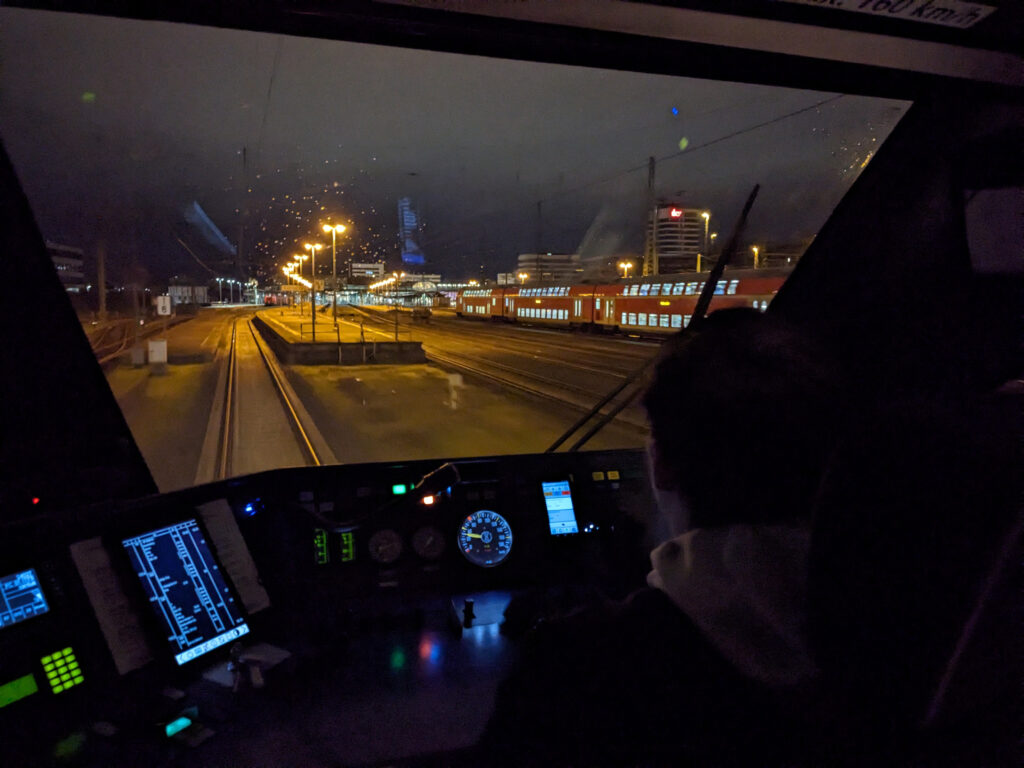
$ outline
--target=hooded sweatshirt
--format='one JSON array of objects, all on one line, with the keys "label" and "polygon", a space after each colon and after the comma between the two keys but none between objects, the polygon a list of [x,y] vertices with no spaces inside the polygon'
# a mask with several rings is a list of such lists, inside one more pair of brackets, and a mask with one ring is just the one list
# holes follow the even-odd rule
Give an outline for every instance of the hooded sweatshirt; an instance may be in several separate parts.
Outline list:
[{"label": "hooded sweatshirt", "polygon": [[809,682],[817,672],[810,655],[805,630],[805,602],[810,530],[797,526],[738,525],[719,528],[695,529],[662,544],[651,553],[652,570],[647,577],[648,585],[665,593],[696,625],[705,639],[744,675],[772,687],[787,687]]}]

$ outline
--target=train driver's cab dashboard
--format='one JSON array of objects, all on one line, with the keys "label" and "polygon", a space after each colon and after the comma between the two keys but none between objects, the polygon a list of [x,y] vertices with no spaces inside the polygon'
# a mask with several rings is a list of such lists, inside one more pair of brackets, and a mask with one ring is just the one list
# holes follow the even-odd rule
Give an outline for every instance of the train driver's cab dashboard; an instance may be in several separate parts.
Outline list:
[{"label": "train driver's cab dashboard", "polygon": [[[404,154],[381,178],[398,180],[385,217],[365,220],[366,262],[392,233],[399,194],[461,193],[491,208],[461,211],[450,225],[481,224],[471,237],[427,244],[476,264],[475,245],[504,226],[537,241],[574,223],[590,245],[613,242],[618,224],[605,183],[629,176],[623,207],[655,206],[656,180],[675,201],[701,174],[737,215],[753,184],[764,184],[750,225],[818,212],[799,249],[750,245],[749,266],[784,265],[788,277],[767,309],[821,334],[843,357],[855,420],[891,398],[987,394],[1021,374],[1019,220],[1020,180],[1020,11],[1009,4],[954,3],[965,15],[930,2],[869,3],[735,2],[727,14],[710,2],[457,3],[399,1],[353,3],[176,4],[143,12],[166,60],[154,59],[162,78],[185,87],[165,95],[129,63],[112,67],[106,91],[48,67],[78,48],[76,21],[47,13],[53,6],[122,19],[123,3],[20,3],[3,11],[54,44],[4,47],[8,103],[42,105],[9,111],[0,160],[0,282],[5,308],[0,471],[0,765],[138,766],[467,764],[529,628],[645,586],[651,547],[664,539],[642,448],[505,456],[513,415],[490,450],[420,453],[438,458],[272,469],[162,493],[88,344],[41,237],[57,216],[35,202],[52,194],[83,239],[110,222],[130,181],[145,181],[123,226],[96,239],[125,277],[124,307],[141,264],[117,261],[120,233],[141,253],[160,243],[197,272],[196,244],[218,248],[180,223],[160,233],[147,230],[153,189],[171,188],[182,207],[206,194],[273,259],[302,247],[294,229],[308,229],[314,186],[322,183],[335,203],[378,165],[377,145],[394,124],[411,147],[433,132],[449,140],[430,174]],[[306,105],[287,98],[317,80],[289,67],[326,40],[385,50],[344,59],[374,84],[376,62],[423,52],[559,66],[576,99],[550,99],[536,124],[490,113],[508,83],[524,89],[523,114],[546,77],[509,76],[489,86],[468,65],[452,64],[459,87],[472,83],[493,100],[423,127],[410,105],[437,101],[460,88],[419,86],[435,72],[410,56],[401,105],[383,110],[370,89],[368,130],[354,129],[360,158],[341,170],[285,146],[281,167],[258,167],[260,151],[273,157],[275,128],[302,126]],[[240,66],[246,73],[192,104],[192,83],[204,81],[167,52],[203,63],[201,38],[214,29],[237,37],[210,69]],[[637,93],[622,73],[664,78],[652,106],[586,106],[579,72],[598,76],[592,92]],[[936,568],[968,606],[989,552],[966,565],[943,551],[907,579]],[[858,510],[844,536],[862,545],[851,559],[874,568],[876,554],[897,571],[903,550],[882,550]],[[636,321],[619,307],[619,325],[673,330],[687,319],[654,293]],[[733,224],[693,210],[690,242],[717,256]],[[601,167],[592,161],[645,132],[646,123],[662,125],[669,140]],[[486,161],[515,157],[514,195],[490,200],[491,172],[469,173]],[[301,140],[357,124],[342,94],[315,93],[333,108]],[[870,471],[851,473],[842,501],[885,485],[896,462],[864,462]],[[280,232],[265,236],[245,202],[249,184],[270,196]],[[725,101],[702,89],[694,99],[677,99],[680,82],[708,77],[742,87]],[[501,136],[532,136],[551,124],[560,129],[551,156],[533,145],[506,147]],[[971,516],[958,543],[972,543],[987,522],[976,498],[948,497]],[[440,433],[463,435],[474,416],[451,396]],[[187,113],[190,130],[163,155],[164,116]],[[114,24],[99,41],[94,64],[129,36]],[[460,129],[480,116],[495,119],[475,144],[464,144]],[[1010,488],[1006,451],[993,462],[992,488]],[[864,136],[848,134],[839,118],[863,107]],[[47,60],[30,73],[9,66],[28,50]],[[609,117],[606,151],[581,150]],[[647,340],[623,338],[624,362],[632,366]],[[16,178],[16,150],[46,172]],[[217,155],[199,151],[210,128],[224,129]],[[555,154],[574,170],[539,184]],[[953,450],[923,486],[960,468]],[[197,191],[190,177],[200,170],[217,171],[217,182]],[[59,141],[72,113],[85,143]],[[590,207],[573,222],[562,202],[585,198]],[[360,437],[341,420],[338,455]],[[612,364],[594,365],[585,377],[626,375]],[[39,72],[75,91],[32,87]],[[145,130],[124,130],[124,115],[152,118]],[[637,277],[641,260],[618,264],[624,282]],[[171,407],[154,420],[187,431]],[[716,122],[753,102],[763,113]],[[142,94],[141,105],[118,102],[120,88]],[[92,158],[115,159],[116,170],[101,175]],[[177,51],[169,31],[197,33]],[[656,224],[631,224],[638,244]],[[886,442],[898,430],[885,425],[870,437]],[[283,173],[296,181],[280,191],[270,180]],[[74,174],[52,168],[84,157]],[[916,22],[914,12],[941,14],[940,21]],[[257,78],[244,54],[268,65]],[[883,595],[881,568],[867,582]]]},{"label": "train driver's cab dashboard", "polygon": [[[471,747],[486,723],[498,679],[514,658],[514,639],[536,623],[607,596],[621,596],[641,585],[647,569],[646,522],[652,506],[642,451],[611,451],[569,455],[509,456],[458,461],[279,470],[128,503],[92,506],[61,522],[44,515],[5,529],[0,586],[0,695],[4,748],[10,754],[44,762],[61,755],[75,764],[121,764],[126,753],[160,766],[236,764],[239,755],[258,754],[272,764],[360,764]],[[297,719],[325,717],[295,746]]]}]

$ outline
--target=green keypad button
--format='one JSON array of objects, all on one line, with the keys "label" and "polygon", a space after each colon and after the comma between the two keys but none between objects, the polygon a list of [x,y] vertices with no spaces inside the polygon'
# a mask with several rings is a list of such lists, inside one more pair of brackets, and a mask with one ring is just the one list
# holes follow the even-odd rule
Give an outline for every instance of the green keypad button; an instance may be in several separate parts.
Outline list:
[{"label": "green keypad button", "polygon": [[84,682],[84,677],[73,651],[70,646],[45,656],[40,659],[42,665],[54,694],[60,693]]}]

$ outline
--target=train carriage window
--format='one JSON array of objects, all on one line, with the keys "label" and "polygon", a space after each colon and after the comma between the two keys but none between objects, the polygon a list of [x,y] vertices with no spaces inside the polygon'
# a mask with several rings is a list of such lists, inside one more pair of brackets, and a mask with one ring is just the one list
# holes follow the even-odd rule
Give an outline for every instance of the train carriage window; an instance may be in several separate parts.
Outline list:
[{"label": "train carriage window", "polygon": [[[245,364],[260,362],[258,315],[310,343],[314,317],[318,343],[338,343],[332,326],[282,270],[292,263],[302,280],[330,286],[332,242],[323,225],[345,224],[337,239],[339,302],[365,308],[364,338],[380,345],[396,338],[454,353],[478,342],[530,377],[552,376],[514,335],[544,336],[549,358],[569,361],[559,375],[597,401],[629,367],[592,374],[625,340],[612,334],[554,339],[511,323],[482,324],[492,315],[573,323],[585,319],[661,331],[681,327],[700,285],[696,256],[705,275],[754,184],[763,183],[732,269],[752,269],[751,246],[760,245],[764,268],[784,268],[782,253],[795,262],[910,105],[906,101],[619,70],[515,60],[192,25],[3,7],[0,132],[58,273],[132,432],[162,491],[202,483],[204,444],[218,441],[209,416],[226,392],[213,392],[223,364],[218,345],[234,343]],[[574,414],[511,389],[501,397],[466,376],[466,400],[482,407],[446,411],[447,430],[426,429],[423,415],[448,396],[448,370],[440,363],[369,364],[282,364],[333,457],[366,462],[540,451],[573,422]],[[303,451],[278,449],[295,441],[286,419],[273,437],[245,431],[260,422],[238,401],[239,444],[268,446],[230,465],[237,475],[307,462]],[[410,314],[379,311],[430,300],[436,278],[466,288],[451,300],[463,320],[412,324]],[[154,299],[171,297],[166,378],[132,367],[132,347],[143,347],[162,325]],[[595,437],[594,448],[641,446],[646,436],[625,417]],[[656,160],[656,262],[645,266],[648,157]],[[650,317],[600,301],[603,296],[657,296],[672,303]],[[716,239],[704,255],[705,223],[670,216],[676,207],[707,210]],[[761,311],[768,303],[732,279],[718,289]],[[579,293],[586,298],[560,308],[521,307],[524,303]],[[390,398],[411,406],[389,410],[387,420],[363,401],[381,406]],[[309,260],[294,262],[307,243],[322,246]],[[355,262],[372,267],[373,276],[355,274]],[[281,407],[270,395],[257,412]],[[367,430],[352,429],[352,419],[367,419]]]},{"label": "train carriage window", "polygon": [[691,319],[691,315],[690,314],[686,314],[683,318],[683,327],[688,327],[689,324]]}]

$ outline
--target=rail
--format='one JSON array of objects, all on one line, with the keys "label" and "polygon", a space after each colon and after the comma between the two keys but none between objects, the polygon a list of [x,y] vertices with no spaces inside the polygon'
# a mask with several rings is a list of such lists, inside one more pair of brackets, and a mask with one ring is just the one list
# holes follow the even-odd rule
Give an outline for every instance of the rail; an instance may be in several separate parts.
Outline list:
[{"label": "rail", "polygon": [[231,464],[234,447],[234,435],[237,418],[236,410],[237,404],[236,390],[238,377],[238,323],[244,321],[252,337],[262,361],[285,411],[300,448],[305,455],[310,466],[321,466],[323,462],[309,435],[283,381],[283,373],[266,344],[257,331],[251,317],[236,318],[232,324],[226,384],[223,394],[223,416],[220,430],[217,465],[217,480],[232,476]]},{"label": "rail", "polygon": [[[572,393],[590,394],[556,380],[531,373],[527,373],[513,367],[491,362],[486,363],[486,367],[478,362],[454,353],[436,351],[425,347],[424,351],[428,361],[445,367],[457,369],[467,374],[490,381],[504,387],[549,400],[581,410],[589,411],[593,405],[589,400],[582,397],[574,397]],[[627,413],[617,412],[614,416],[617,420],[631,427],[647,431],[646,421],[642,417]]]}]

